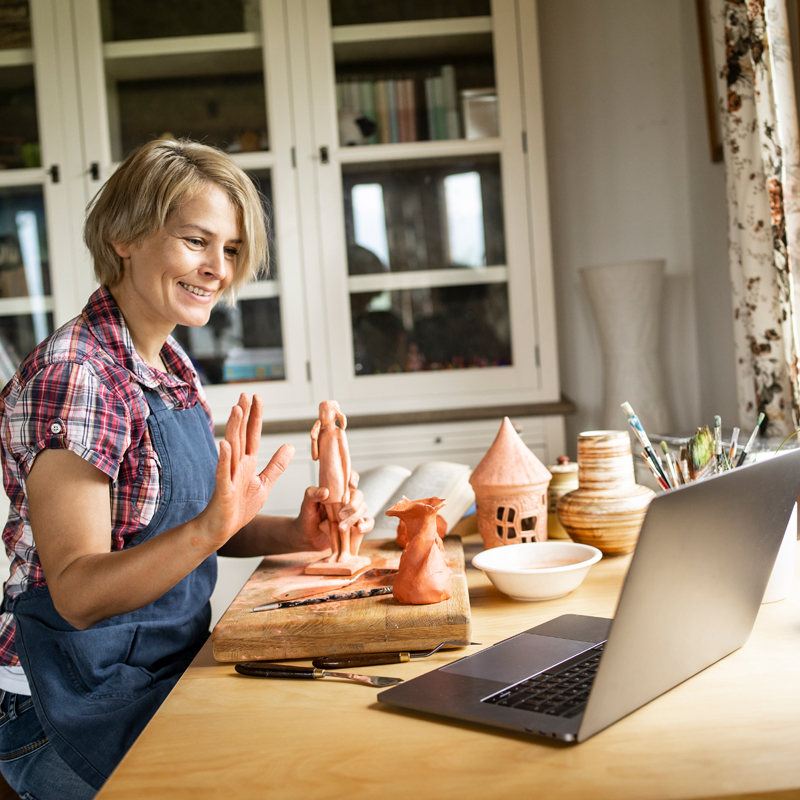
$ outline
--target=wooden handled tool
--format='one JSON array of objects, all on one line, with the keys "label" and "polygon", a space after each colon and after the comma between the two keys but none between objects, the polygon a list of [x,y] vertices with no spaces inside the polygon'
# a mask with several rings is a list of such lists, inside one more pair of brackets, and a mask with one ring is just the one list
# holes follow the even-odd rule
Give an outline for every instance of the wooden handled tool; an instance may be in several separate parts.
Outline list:
[{"label": "wooden handled tool", "polygon": [[316,667],[323,669],[331,668],[335,669],[342,668],[357,667],[408,662],[412,659],[425,658],[445,647],[464,647],[477,644],[463,641],[443,642],[430,651],[417,653],[407,652],[368,653],[336,655],[316,658],[311,663]]}]

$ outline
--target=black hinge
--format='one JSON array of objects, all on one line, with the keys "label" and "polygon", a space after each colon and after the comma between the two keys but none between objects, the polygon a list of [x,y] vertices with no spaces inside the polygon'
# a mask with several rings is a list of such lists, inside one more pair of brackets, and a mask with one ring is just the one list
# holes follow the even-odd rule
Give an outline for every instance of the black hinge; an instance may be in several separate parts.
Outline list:
[{"label": "black hinge", "polygon": [[319,149],[320,159],[322,164],[329,164],[329,150],[327,146],[321,146]]},{"label": "black hinge", "polygon": [[307,378],[308,382],[311,382],[311,366],[310,361],[306,361],[306,366]]},{"label": "black hinge", "polygon": [[526,131],[522,131],[522,145],[523,153],[527,153],[528,151],[527,140],[527,135]]},{"label": "black hinge", "polygon": [[92,180],[97,181],[100,179],[100,166],[98,162],[92,162],[90,165],[89,172],[91,176]]},{"label": "black hinge", "polygon": [[540,352],[539,347],[537,344],[535,347],[535,362],[537,367],[540,367]]},{"label": "black hinge", "polygon": [[51,179],[53,183],[60,183],[60,172],[59,165],[53,164],[48,171],[50,175]]},{"label": "black hinge", "polygon": [[296,148],[292,146],[291,151],[291,158],[292,168],[296,168],[297,167],[296,158]]}]

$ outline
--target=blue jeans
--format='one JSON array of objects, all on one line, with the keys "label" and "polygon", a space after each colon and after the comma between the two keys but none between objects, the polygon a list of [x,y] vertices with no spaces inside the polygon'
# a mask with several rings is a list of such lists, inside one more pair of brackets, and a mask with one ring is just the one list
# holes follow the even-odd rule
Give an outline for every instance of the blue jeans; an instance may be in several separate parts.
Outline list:
[{"label": "blue jeans", "polygon": [[0,771],[10,786],[25,800],[90,800],[97,792],[70,768],[55,751],[41,727],[30,697],[0,690]]}]

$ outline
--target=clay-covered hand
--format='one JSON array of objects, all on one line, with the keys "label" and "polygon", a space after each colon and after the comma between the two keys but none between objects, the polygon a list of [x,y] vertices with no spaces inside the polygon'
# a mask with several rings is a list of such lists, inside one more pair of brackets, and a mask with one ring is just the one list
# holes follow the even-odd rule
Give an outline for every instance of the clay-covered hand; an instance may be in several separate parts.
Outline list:
[{"label": "clay-covered hand", "polygon": [[351,488],[350,503],[341,508],[339,514],[339,528],[343,531],[350,529],[362,534],[367,534],[373,529],[375,522],[373,518],[369,516],[363,493],[357,489],[359,475],[352,470],[349,483]]},{"label": "clay-covered hand", "polygon": [[306,489],[298,516],[292,523],[294,529],[293,540],[298,551],[321,551],[330,547],[330,539],[328,534],[326,510],[323,504],[329,493],[326,488],[312,486]]},{"label": "clay-covered hand", "polygon": [[252,519],[261,509],[266,501],[275,482],[289,464],[294,454],[294,448],[288,444],[281,446],[261,473],[257,473],[257,460],[262,424],[263,404],[259,396],[255,395],[251,401],[247,394],[242,394],[237,405],[233,408],[226,427],[224,440],[220,444],[220,453],[215,475],[216,483],[215,490],[209,503],[198,519],[217,548],[221,546]]}]

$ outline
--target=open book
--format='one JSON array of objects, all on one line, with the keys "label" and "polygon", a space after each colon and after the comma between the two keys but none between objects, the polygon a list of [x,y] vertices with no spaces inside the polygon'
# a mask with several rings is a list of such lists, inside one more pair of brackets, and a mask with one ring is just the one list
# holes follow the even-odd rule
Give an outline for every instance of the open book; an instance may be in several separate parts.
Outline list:
[{"label": "open book", "polygon": [[363,492],[370,513],[375,519],[375,528],[365,537],[369,539],[390,538],[396,535],[399,518],[386,516],[385,512],[405,496],[412,501],[435,496],[447,500],[447,505],[438,513],[447,523],[449,532],[476,500],[469,479],[472,469],[467,465],[444,461],[430,461],[419,464],[413,471],[397,465],[390,465],[373,468],[360,473],[359,489]]}]

